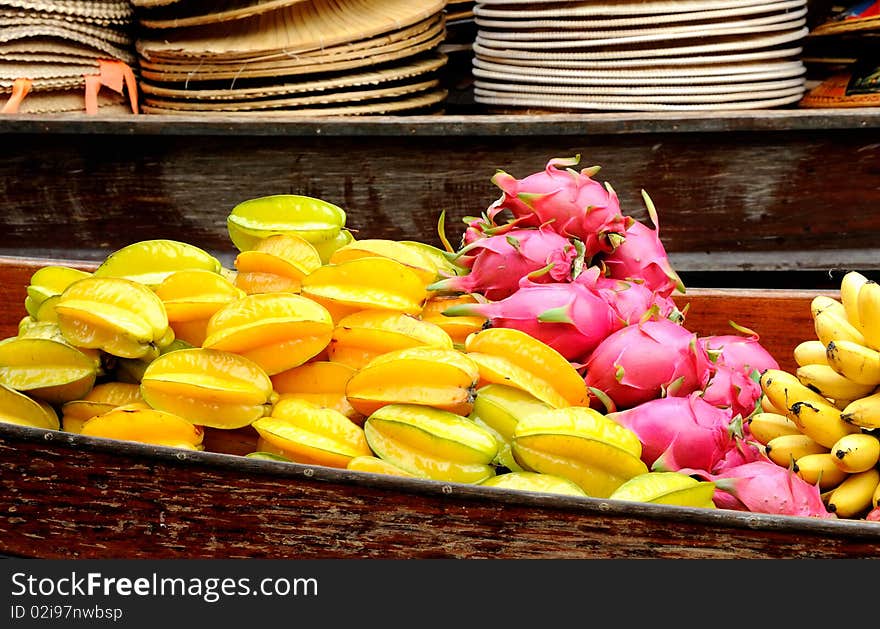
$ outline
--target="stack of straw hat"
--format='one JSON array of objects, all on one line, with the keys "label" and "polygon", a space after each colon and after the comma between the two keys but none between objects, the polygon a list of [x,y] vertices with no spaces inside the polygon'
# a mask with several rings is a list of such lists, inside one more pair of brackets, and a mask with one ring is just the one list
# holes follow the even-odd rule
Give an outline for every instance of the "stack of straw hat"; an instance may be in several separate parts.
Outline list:
[{"label": "stack of straw hat", "polygon": [[446,93],[437,77],[447,58],[438,50],[445,37],[444,0],[220,0],[210,3],[193,0],[132,0],[140,32],[136,45],[140,65],[143,112],[155,114],[247,114],[297,116],[434,113],[442,109]]},{"label": "stack of straw hat", "polygon": [[553,0],[483,0],[476,3],[474,11],[478,31],[474,46],[475,101],[496,110],[528,109],[541,111],[620,110],[638,111],[746,109],[778,107],[796,104],[803,97],[805,68],[799,57],[806,34],[807,0],[611,0],[584,2]]},{"label": "stack of straw hat", "polygon": [[0,109],[3,113],[40,114],[85,112],[90,113],[137,113],[137,88],[135,74],[132,67],[135,63],[132,7],[129,0],[0,0]]},{"label": "stack of straw hat", "polygon": [[800,103],[803,108],[844,108],[880,106],[880,14],[880,0],[852,0],[843,6],[834,6],[811,31],[806,42],[804,58],[808,68],[808,77],[814,82]]}]

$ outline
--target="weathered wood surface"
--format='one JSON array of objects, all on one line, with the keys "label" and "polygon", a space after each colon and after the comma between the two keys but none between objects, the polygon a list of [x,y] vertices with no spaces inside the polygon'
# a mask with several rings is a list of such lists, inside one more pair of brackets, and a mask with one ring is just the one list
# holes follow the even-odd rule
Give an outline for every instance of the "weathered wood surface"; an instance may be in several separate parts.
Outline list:
[{"label": "weathered wood surface", "polygon": [[848,558],[880,556],[880,525],[856,521],[829,521],[547,495],[407,479],[207,453],[187,453],[8,425],[0,428],[0,554],[48,558],[606,558]]},{"label": "weathered wood surface", "polygon": [[[839,295],[838,291],[820,290],[815,291],[788,289],[707,289],[697,288],[689,290],[683,295],[674,296],[680,309],[687,307],[687,328],[704,335],[740,333],[730,326],[731,321],[754,331],[759,335],[761,342],[774,356],[783,368],[795,369],[792,353],[796,344],[814,334],[808,301],[817,293]],[[18,323],[25,314],[24,301],[30,277],[38,268],[50,264],[65,264],[89,270],[95,267],[95,262],[81,259],[36,259],[16,257],[0,257],[0,338],[16,335]]]},{"label": "weathered wood surface", "polygon": [[[447,232],[454,241],[461,232],[461,217],[482,212],[501,192],[490,180],[498,167],[520,178],[542,169],[551,157],[581,154],[581,166],[602,165],[599,178],[612,184],[620,196],[624,212],[640,220],[648,220],[639,192],[645,188],[658,207],[662,239],[678,271],[702,274],[699,285],[718,286],[729,280],[723,272],[778,271],[880,270],[880,108],[852,110],[788,110],[732,113],[642,114],[381,117],[372,119],[260,120],[225,117],[136,116],[113,118],[4,116],[0,123],[4,157],[0,162],[0,223],[5,237],[0,254],[66,257],[72,251],[95,260],[134,240],[175,236],[227,258],[235,253],[226,231],[225,217],[238,202],[265,194],[294,193],[315,196],[340,205],[348,214],[348,223],[360,236],[417,239],[439,245],[435,224],[442,209],[447,211]],[[785,288],[796,274],[773,276],[774,287]],[[717,271],[718,282],[704,276]]]}]

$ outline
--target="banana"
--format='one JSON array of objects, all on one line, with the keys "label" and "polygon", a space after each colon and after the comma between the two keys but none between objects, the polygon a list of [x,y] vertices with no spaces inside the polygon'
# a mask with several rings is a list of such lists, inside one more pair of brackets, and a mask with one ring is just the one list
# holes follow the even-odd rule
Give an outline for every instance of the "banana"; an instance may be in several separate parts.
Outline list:
[{"label": "banana", "polygon": [[836,464],[844,471],[852,474],[863,472],[875,466],[880,460],[880,440],[874,435],[864,432],[859,432],[843,436],[832,446],[831,451],[834,455]]},{"label": "banana", "polygon": [[865,346],[846,340],[840,339],[831,341],[826,348],[827,363],[837,372],[856,383],[868,385],[875,385],[880,384],[880,352]]},{"label": "banana", "polygon": [[858,308],[860,329],[865,339],[865,344],[874,349],[880,350],[880,285],[870,279],[862,285],[858,294]]},{"label": "banana", "polygon": [[870,430],[880,428],[880,391],[854,400],[841,411],[841,416],[843,420],[858,427]]},{"label": "banana", "polygon": [[775,413],[781,415],[787,415],[787,409],[781,408],[777,408],[770,400],[767,396],[762,394],[760,400],[760,410],[764,412]]},{"label": "banana", "polygon": [[793,349],[793,356],[795,361],[798,366],[804,366],[810,364],[828,364],[828,359],[826,355],[826,345],[817,339],[802,341]]},{"label": "banana", "polygon": [[770,440],[766,445],[765,454],[775,463],[783,467],[789,467],[798,459],[809,454],[816,454],[828,452],[828,448],[818,443],[810,437],[804,434],[793,434],[789,435],[781,435]]},{"label": "banana", "polygon": [[853,326],[846,318],[845,313],[842,308],[827,308],[816,313],[813,319],[815,332],[817,337],[826,347],[832,340],[846,340],[865,345],[866,341],[862,331]]},{"label": "banana", "polygon": [[822,453],[808,454],[798,458],[795,462],[795,472],[810,485],[817,485],[821,492],[833,489],[850,475],[838,467],[835,457],[831,451]]},{"label": "banana", "polygon": [[878,483],[878,487],[875,490],[872,496],[872,506],[875,508],[880,506],[880,483]]},{"label": "banana", "polygon": [[794,435],[801,434],[800,430],[794,422],[787,416],[776,412],[765,412],[753,413],[747,420],[747,425],[752,436],[762,445],[767,445],[773,438],[785,435]]},{"label": "banana", "polygon": [[860,398],[872,392],[876,385],[858,383],[838,373],[829,365],[821,365],[815,364],[798,367],[795,374],[802,383],[827,398],[836,399],[855,399]]},{"label": "banana", "polygon": [[842,278],[840,284],[840,300],[844,307],[847,319],[851,323],[858,329],[862,329],[858,312],[858,294],[863,284],[867,282],[868,278],[856,271],[848,271]]},{"label": "banana", "polygon": [[832,491],[828,499],[827,509],[841,518],[855,518],[871,508],[873,496],[880,484],[880,469],[873,468],[856,474],[851,474],[839,485]]},{"label": "banana", "polygon": [[802,433],[809,436],[815,441],[830,449],[842,436],[861,431],[858,427],[846,422],[842,417],[842,412],[829,402],[801,401],[793,404],[790,410],[790,416],[800,429]]},{"label": "banana", "polygon": [[814,319],[820,312],[827,311],[835,312],[841,315],[845,316],[845,309],[841,301],[828,295],[817,295],[812,300],[810,305],[811,315]]},{"label": "banana", "polygon": [[798,402],[814,402],[822,404],[829,404],[828,400],[820,394],[804,385],[793,373],[778,369],[766,369],[760,377],[760,384],[764,395],[770,404],[780,411],[787,414],[793,405]]}]

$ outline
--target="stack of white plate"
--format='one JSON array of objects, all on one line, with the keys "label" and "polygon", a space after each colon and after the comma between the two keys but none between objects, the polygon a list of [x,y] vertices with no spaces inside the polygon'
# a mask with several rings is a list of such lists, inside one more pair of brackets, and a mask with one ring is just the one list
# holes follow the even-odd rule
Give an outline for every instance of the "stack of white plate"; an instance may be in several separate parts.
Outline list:
[{"label": "stack of white plate", "polygon": [[475,102],[495,109],[647,111],[774,108],[798,103],[805,91],[805,67],[800,58],[807,28],[807,0],[615,0],[578,2],[551,0],[481,0],[473,8],[477,27],[473,65]]},{"label": "stack of white plate", "polygon": [[445,38],[444,0],[215,0],[211,2],[180,0],[132,0],[141,31],[135,47],[139,55],[144,113],[184,114],[239,113],[315,116],[434,112],[442,106],[447,92],[441,87],[438,72],[446,64],[446,56],[437,50]]}]

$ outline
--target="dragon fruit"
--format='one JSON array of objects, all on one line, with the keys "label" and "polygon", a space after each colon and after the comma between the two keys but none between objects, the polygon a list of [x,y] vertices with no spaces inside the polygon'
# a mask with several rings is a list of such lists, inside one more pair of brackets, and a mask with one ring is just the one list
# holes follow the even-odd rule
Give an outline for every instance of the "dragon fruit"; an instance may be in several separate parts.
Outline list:
[{"label": "dragon fruit", "polygon": [[509,296],[518,290],[520,279],[532,273],[536,282],[566,282],[571,280],[574,268],[579,255],[578,247],[569,239],[556,233],[545,226],[535,228],[522,228],[480,239],[460,249],[456,255],[457,263],[469,270],[466,274],[442,279],[428,286],[428,290],[479,293],[490,300],[498,300]]},{"label": "dragon fruit", "polygon": [[749,334],[748,336],[734,335],[719,335],[703,337],[699,339],[715,362],[713,373],[704,392],[704,398],[711,403],[721,407],[731,408],[734,413],[746,417],[754,412],[760,401],[762,393],[759,381],[761,373],[768,368],[777,369],[779,364],[768,351],[760,344],[758,335],[750,330],[736,326],[740,330]]},{"label": "dragon fruit", "polygon": [[489,326],[519,329],[542,341],[573,362],[580,362],[607,336],[622,325],[609,303],[586,285],[572,282],[536,283],[524,277],[518,290],[506,298],[493,302],[457,305],[446,309],[443,314],[447,316],[481,316],[486,318]]},{"label": "dragon fruit", "polygon": [[597,291],[613,308],[624,325],[636,323],[644,318],[650,313],[649,318],[668,318],[678,322],[683,321],[683,316],[672,299],[658,294],[648,288],[645,284],[636,282],[616,279],[603,276],[599,267],[594,265],[580,273],[574,281],[578,283],[582,283]]},{"label": "dragon fruit", "polygon": [[649,216],[655,228],[653,229],[638,221],[633,221],[624,232],[622,241],[613,250],[601,258],[608,270],[608,275],[613,278],[643,282],[652,290],[665,297],[670,296],[674,291],[685,292],[683,283],[670,262],[665,248],[659,237],[659,222],[656,210],[647,194],[643,192]]},{"label": "dragon fruit", "polygon": [[790,468],[782,467],[766,458],[749,462],[729,468],[717,474],[708,473],[703,470],[693,469],[680,471],[717,483],[713,500],[718,507],[760,513],[813,517],[827,519],[835,519],[836,515],[828,511],[822,500],[818,486],[807,483]]},{"label": "dragon fruit", "polygon": [[642,443],[642,460],[654,471],[677,471],[683,468],[695,468],[712,472],[734,443],[730,428],[732,417],[729,411],[713,406],[701,398],[698,391],[684,397],[667,397],[651,399],[625,410],[608,413],[607,417],[632,430]]},{"label": "dragon fruit", "polygon": [[705,348],[699,343],[697,335],[669,319],[646,320],[624,327],[610,334],[594,349],[586,363],[585,381],[588,387],[597,389],[610,398],[616,409],[622,410],[661,396],[686,396],[693,392],[704,388],[711,373],[711,362]]},{"label": "dragon fruit", "polygon": [[512,212],[516,225],[533,227],[549,223],[557,233],[580,240],[585,244],[585,256],[588,260],[600,252],[610,252],[614,246],[613,234],[622,235],[626,228],[628,220],[622,215],[617,195],[608,184],[604,185],[592,178],[598,171],[598,167],[586,168],[579,172],[571,168],[579,163],[580,159],[578,155],[572,158],[556,158],[549,160],[544,170],[518,180],[504,171],[497,171],[492,180],[503,192],[502,196],[488,208],[488,217],[494,221],[495,216],[504,210]]}]

